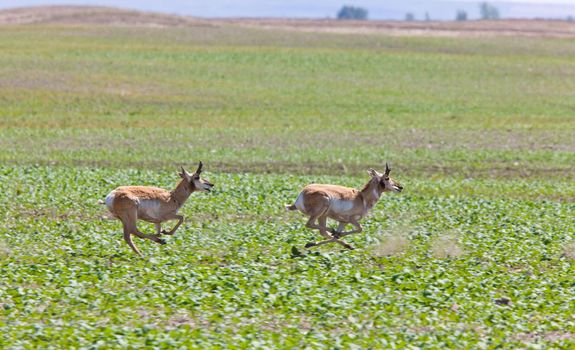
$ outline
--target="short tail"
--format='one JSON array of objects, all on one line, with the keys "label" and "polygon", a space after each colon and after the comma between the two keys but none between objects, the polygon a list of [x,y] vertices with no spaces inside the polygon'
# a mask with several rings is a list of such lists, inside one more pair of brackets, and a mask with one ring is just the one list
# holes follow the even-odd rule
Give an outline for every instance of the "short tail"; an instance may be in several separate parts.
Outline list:
[{"label": "short tail", "polygon": [[105,205],[105,201],[104,201],[100,199],[100,200],[97,201],[97,204],[101,205]]},{"label": "short tail", "polygon": [[297,206],[296,208],[295,204],[291,204],[293,205],[285,205],[285,209],[288,211],[292,211],[297,210]]}]

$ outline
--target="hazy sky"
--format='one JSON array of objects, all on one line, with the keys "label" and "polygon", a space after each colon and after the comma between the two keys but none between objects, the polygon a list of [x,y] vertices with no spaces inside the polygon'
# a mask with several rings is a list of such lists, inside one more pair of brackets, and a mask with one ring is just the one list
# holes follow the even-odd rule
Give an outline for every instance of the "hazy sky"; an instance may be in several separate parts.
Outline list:
[{"label": "hazy sky", "polygon": [[[423,19],[427,12],[431,19],[453,19],[457,10],[464,10],[468,12],[470,18],[477,18],[479,14],[477,0],[356,0],[283,0],[164,0],[58,0],[0,0],[0,8],[55,4],[80,4],[101,5],[187,15],[206,17],[302,17],[318,18],[334,17],[342,5],[352,5],[368,8],[370,19],[404,19],[407,12],[413,13],[417,19]],[[519,18],[524,17],[558,18],[575,17],[575,0],[506,0],[490,2],[500,9],[501,17]]]}]

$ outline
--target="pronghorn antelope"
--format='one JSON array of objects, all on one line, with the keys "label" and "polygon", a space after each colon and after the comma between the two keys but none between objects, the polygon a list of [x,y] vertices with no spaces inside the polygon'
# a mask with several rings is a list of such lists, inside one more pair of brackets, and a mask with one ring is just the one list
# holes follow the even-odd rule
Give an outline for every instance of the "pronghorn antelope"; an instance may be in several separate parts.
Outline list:
[{"label": "pronghorn antelope", "polygon": [[[123,225],[124,239],[135,253],[142,255],[132,242],[131,234],[148,239],[160,244],[166,244],[165,240],[161,238],[161,234],[173,235],[185,218],[177,213],[179,209],[194,191],[210,191],[214,185],[208,181],[200,178],[203,164],[200,160],[197,170],[191,175],[182,167],[179,174],[182,179],[172,191],[150,186],[121,186],[110,192],[105,199],[105,203],[112,216],[121,220]],[[136,223],[138,219],[156,224],[156,235],[145,234],[139,231]],[[178,220],[177,224],[169,231],[161,230],[161,223],[170,220]]]},{"label": "pronghorn antelope", "polygon": [[[368,212],[377,202],[383,192],[401,192],[403,188],[400,183],[389,177],[390,169],[387,163],[384,175],[372,169],[367,170],[371,178],[362,190],[327,184],[311,184],[305,187],[297,198],[295,204],[286,206],[287,210],[298,210],[309,217],[305,227],[319,230],[320,234],[327,240],[307,243],[305,248],[336,242],[348,249],[355,249],[339,238],[352,234],[362,232],[362,228],[358,221],[365,216]],[[337,231],[326,227],[327,217],[340,222]],[[347,224],[352,224],[356,229],[347,232],[343,231]],[[319,224],[315,223],[317,219]]]}]

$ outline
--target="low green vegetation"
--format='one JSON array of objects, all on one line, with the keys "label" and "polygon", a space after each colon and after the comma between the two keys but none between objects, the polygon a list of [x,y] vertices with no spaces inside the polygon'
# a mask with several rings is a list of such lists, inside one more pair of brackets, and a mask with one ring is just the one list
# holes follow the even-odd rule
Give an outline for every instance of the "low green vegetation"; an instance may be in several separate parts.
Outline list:
[{"label": "low green vegetation", "polygon": [[[0,162],[0,349],[63,348],[344,348],[572,348],[575,344],[574,218],[575,111],[575,68],[573,40],[544,38],[439,38],[320,34],[261,30],[222,25],[207,25],[184,28],[152,28],[60,26],[16,26],[0,28]],[[145,258],[136,257],[123,240],[119,221],[105,219],[106,209],[97,202],[118,185],[140,184],[169,188],[175,185],[180,164],[192,168],[203,159],[207,178],[216,184],[214,193],[193,194],[181,211],[188,218],[166,245],[135,239]],[[386,195],[362,223],[365,232],[345,238],[358,249],[346,252],[336,245],[305,250],[305,243],[320,239],[318,233],[305,229],[303,215],[283,210],[305,184],[317,182],[359,187],[368,179],[366,168],[382,169],[387,160],[392,164],[392,176],[405,185],[404,193]],[[142,231],[153,232],[153,225],[140,223]]]},{"label": "low green vegetation", "polygon": [[[383,347],[402,346],[475,348],[500,346],[513,347],[528,343],[564,344],[572,339],[573,327],[573,204],[554,197],[559,191],[573,199],[572,183],[479,180],[464,184],[455,180],[404,180],[405,194],[385,196],[365,223],[365,233],[347,239],[360,249],[346,252],[334,245],[306,251],[303,247],[307,242],[319,239],[319,235],[304,228],[304,216],[285,212],[283,204],[293,201],[298,188],[311,181],[360,185],[366,178],[231,174],[205,174],[218,187],[213,194],[194,194],[182,211],[188,219],[166,246],[140,240],[135,241],[148,258],[138,258],[122,240],[120,222],[101,219],[106,210],[96,202],[118,184],[137,183],[171,187],[178,176],[173,172],[25,166],[0,168],[3,197],[0,206],[6,217],[0,230],[2,263],[0,281],[4,346],[34,348],[175,346],[259,348],[274,347]],[[141,229],[153,232],[153,226],[141,223]],[[510,304],[497,304],[506,297]]]},{"label": "low green vegetation", "polygon": [[528,175],[535,173],[573,177],[575,141],[572,137],[575,81],[572,40],[527,38],[398,38],[369,35],[338,35],[269,31],[223,26],[204,26],[181,29],[66,27],[5,27],[0,30],[0,93],[2,107],[0,123],[0,160],[11,163],[115,166],[132,165],[158,168],[199,159],[208,159],[227,171],[270,171],[280,168],[292,172],[303,163],[303,173],[314,167],[356,175],[367,164],[375,166],[389,159],[402,174],[427,176],[444,167],[450,175],[473,176],[472,171],[491,171],[498,175]]}]

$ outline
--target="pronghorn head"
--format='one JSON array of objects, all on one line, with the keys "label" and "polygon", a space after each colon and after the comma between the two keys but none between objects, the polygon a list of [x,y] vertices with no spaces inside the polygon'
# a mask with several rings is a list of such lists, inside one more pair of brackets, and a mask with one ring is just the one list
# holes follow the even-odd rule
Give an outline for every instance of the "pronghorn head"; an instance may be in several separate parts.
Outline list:
[{"label": "pronghorn head", "polygon": [[179,173],[180,177],[189,183],[192,191],[205,191],[209,192],[214,185],[208,181],[199,177],[201,173],[203,164],[200,160],[197,170],[192,174],[188,173],[182,166],[181,173]]},{"label": "pronghorn head", "polygon": [[389,175],[391,170],[386,162],[385,174],[383,174],[373,169],[369,169],[368,172],[372,177],[371,181],[379,183],[378,184],[380,192],[400,192],[404,189],[399,182],[393,179]]}]

